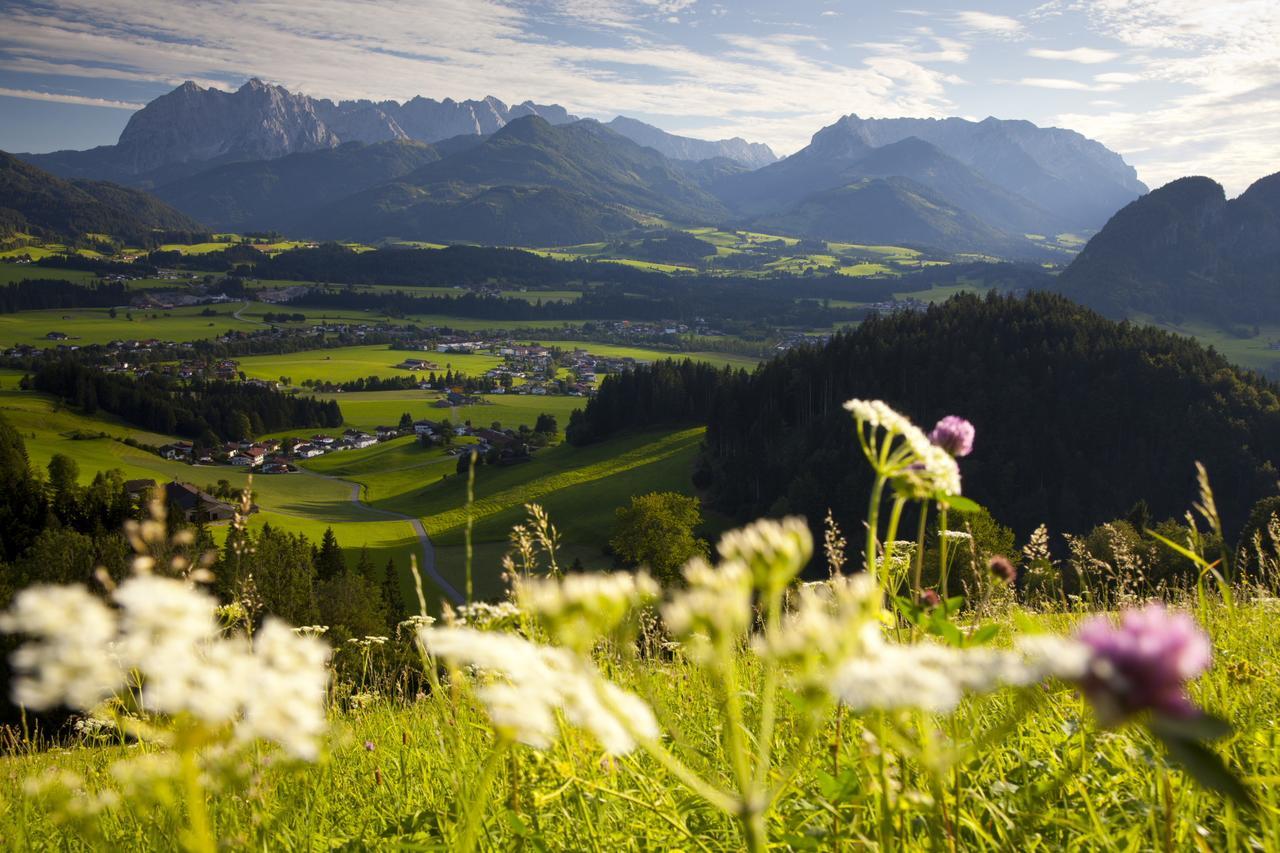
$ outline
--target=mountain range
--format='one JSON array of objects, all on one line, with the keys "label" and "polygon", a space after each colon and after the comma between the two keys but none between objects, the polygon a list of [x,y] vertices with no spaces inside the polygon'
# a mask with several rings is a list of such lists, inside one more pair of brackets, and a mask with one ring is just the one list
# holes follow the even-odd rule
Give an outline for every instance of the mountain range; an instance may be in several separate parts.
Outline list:
[{"label": "mountain range", "polygon": [[62,177],[103,178],[150,189],[178,209],[216,229],[278,229],[296,236],[372,240],[391,238],[526,245],[535,233],[541,246],[611,239],[657,225],[714,224],[837,241],[904,244],[939,250],[1031,258],[1053,257],[1043,237],[1096,230],[1117,209],[1147,190],[1119,155],[1077,133],[1018,121],[843,118],[816,133],[807,147],[779,161],[767,146],[737,138],[711,141],[682,137],[621,115],[607,123],[577,118],[559,106],[415,98],[404,103],[318,100],[252,79],[234,93],[186,84],[148,104],[131,118],[115,147],[19,156]]},{"label": "mountain range", "polygon": [[1113,316],[1150,315],[1176,322],[1192,318],[1228,324],[1280,323],[1280,176],[1278,172],[1255,182],[1238,198],[1227,200],[1223,187],[1207,177],[1187,177],[1171,182],[1125,206],[1089,242],[1058,279],[1058,288],[1069,297]]}]

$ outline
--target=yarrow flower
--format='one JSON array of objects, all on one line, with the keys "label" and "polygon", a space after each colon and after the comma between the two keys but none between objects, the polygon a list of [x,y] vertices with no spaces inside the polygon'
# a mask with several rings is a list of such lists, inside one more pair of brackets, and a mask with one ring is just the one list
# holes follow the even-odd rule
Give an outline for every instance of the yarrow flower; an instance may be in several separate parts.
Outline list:
[{"label": "yarrow flower", "polygon": [[1183,718],[1197,715],[1199,711],[1186,693],[1186,683],[1200,675],[1210,665],[1212,653],[1208,636],[1189,614],[1168,611],[1159,603],[1153,603],[1140,610],[1126,610],[1117,626],[1104,616],[1093,616],[1079,627],[1075,637],[1092,652],[1088,668],[1082,679],[1082,689],[1104,724],[1115,724],[1145,710]]},{"label": "yarrow flower", "polygon": [[972,451],[976,432],[974,426],[966,419],[953,415],[948,415],[938,422],[928,436],[931,443],[941,448],[954,457],[963,457],[969,455]]},{"label": "yarrow flower", "polygon": [[603,679],[593,665],[567,649],[535,644],[515,635],[459,627],[425,628],[418,633],[425,650],[458,666],[469,665],[479,670],[476,696],[482,702],[496,730],[533,748],[548,749],[558,736],[557,711],[572,725],[590,732],[610,755],[624,754],[635,749],[636,739],[655,739],[660,735],[656,718],[643,700]]},{"label": "yarrow flower", "polygon": [[663,621],[672,636],[681,641],[684,652],[692,659],[701,663],[711,663],[718,659],[717,652],[734,642],[750,628],[752,616],[752,572],[744,562],[737,560],[726,560],[714,567],[701,558],[694,558],[682,569],[687,587],[673,596],[661,609]]},{"label": "yarrow flower", "polygon": [[[936,494],[961,495],[961,482],[958,464],[951,453],[936,444],[906,417],[897,412],[882,401],[853,399],[846,402],[843,407],[852,413],[858,424],[859,439],[868,460],[879,474],[890,479],[898,494],[915,499],[926,499]],[[891,444],[901,437],[901,443],[885,458],[879,443],[878,428],[885,431],[884,441]]]},{"label": "yarrow flower", "polygon": [[274,619],[268,619],[251,644],[245,636],[222,636],[217,624],[215,599],[181,581],[142,573],[124,582],[112,593],[119,610],[112,610],[81,586],[28,588],[18,595],[11,610],[0,617],[0,630],[28,635],[29,641],[14,653],[14,700],[37,711],[61,705],[89,712],[114,693],[123,697],[128,675],[141,679],[140,709],[147,714],[187,714],[212,726],[235,723],[235,737],[241,741],[261,738],[277,742],[296,757],[312,761],[318,753],[317,739],[326,726],[324,701],[328,680],[328,647],[314,637],[295,634],[293,629]]},{"label": "yarrow flower", "polygon": [[750,569],[756,585],[763,589],[785,587],[804,567],[812,556],[813,542],[808,526],[803,518],[792,516],[781,520],[761,519],[747,526],[724,533],[716,548],[724,559],[740,561]]},{"label": "yarrow flower", "polygon": [[658,597],[661,587],[646,573],[617,572],[613,573],[575,573],[560,578],[533,578],[517,580],[516,597],[520,608],[538,619],[557,642],[581,652],[587,652],[600,637],[611,635],[635,614],[638,608]]},{"label": "yarrow flower", "polygon": [[1056,637],[1036,635],[1020,638],[1012,650],[986,647],[958,648],[927,642],[908,644],[891,643],[878,636],[865,647],[864,653],[847,661],[837,672],[833,680],[832,691],[843,703],[856,710],[913,708],[938,713],[949,713],[955,709],[965,694],[989,692],[1004,686],[1029,686],[1051,677],[1072,682],[1083,673],[1088,651],[1077,642]]},{"label": "yarrow flower", "polygon": [[18,676],[13,680],[12,697],[17,704],[36,710],[46,710],[63,704],[76,709],[89,710],[114,692],[124,678],[124,671],[107,649],[116,636],[116,621],[113,612],[81,585],[68,586],[32,586],[19,592],[8,612],[0,615],[0,631],[29,635],[31,639],[14,653],[11,659]]}]

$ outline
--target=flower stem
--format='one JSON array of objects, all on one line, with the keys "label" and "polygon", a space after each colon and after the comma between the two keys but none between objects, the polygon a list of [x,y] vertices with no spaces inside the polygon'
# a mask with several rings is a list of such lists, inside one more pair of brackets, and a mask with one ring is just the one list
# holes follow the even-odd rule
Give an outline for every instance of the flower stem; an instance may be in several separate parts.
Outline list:
[{"label": "flower stem", "polygon": [[179,753],[181,777],[184,793],[187,803],[188,819],[189,823],[184,846],[191,853],[215,853],[216,845],[209,819],[204,789],[200,782],[198,766],[194,749],[184,748]]},{"label": "flower stem", "polygon": [[886,480],[884,476],[878,473],[871,492],[867,523],[867,533],[865,563],[867,573],[874,581],[879,582],[879,578],[877,570],[877,555],[878,551],[877,542],[880,505]]}]

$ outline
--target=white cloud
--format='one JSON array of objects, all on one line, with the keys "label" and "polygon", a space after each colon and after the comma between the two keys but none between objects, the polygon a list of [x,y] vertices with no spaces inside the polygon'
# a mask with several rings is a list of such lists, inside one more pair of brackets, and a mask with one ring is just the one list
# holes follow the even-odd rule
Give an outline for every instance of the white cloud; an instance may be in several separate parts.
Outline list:
[{"label": "white cloud", "polygon": [[1027,51],[1028,55],[1036,58],[1074,62],[1082,64],[1099,64],[1116,59],[1120,55],[1113,51],[1084,47],[1069,49],[1058,49],[1034,48]]},{"label": "white cloud", "polygon": [[1026,34],[1023,24],[1013,18],[981,11],[970,11],[954,12],[954,19],[962,27],[967,30],[1001,38],[1021,38]]},{"label": "white cloud", "polygon": [[[1209,174],[1236,194],[1258,178],[1280,170],[1280,36],[1280,4],[1272,0],[1073,0],[1070,8],[1082,10],[1094,32],[1142,52],[1135,60],[1143,78],[1176,93],[1155,104],[1136,104],[1099,114],[1061,114],[1054,118],[1119,149],[1134,152],[1132,160],[1155,186],[1189,173]],[[1102,82],[1129,82],[1113,76]]]},{"label": "white cloud", "polygon": [[143,104],[68,94],[51,93],[33,90],[0,87],[0,97],[6,97],[30,100],[129,110],[134,111],[142,108]]},{"label": "white cloud", "polygon": [[1128,72],[1108,72],[1095,75],[1093,79],[1098,82],[1103,83],[1109,83],[1126,84],[1140,82],[1144,79],[1142,75]]},{"label": "white cloud", "polygon": [[1021,85],[1047,89],[1081,91],[1090,91],[1095,89],[1089,84],[1074,80],[1055,78],[1022,78],[1017,81]]}]

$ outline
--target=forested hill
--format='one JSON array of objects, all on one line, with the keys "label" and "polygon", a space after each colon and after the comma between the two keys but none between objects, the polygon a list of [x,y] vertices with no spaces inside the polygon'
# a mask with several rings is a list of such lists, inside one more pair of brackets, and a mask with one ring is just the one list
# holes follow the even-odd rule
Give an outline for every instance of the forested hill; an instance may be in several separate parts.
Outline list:
[{"label": "forested hill", "polygon": [[203,229],[198,223],[144,192],[101,181],[78,180],[69,181],[58,178],[4,152],[0,152],[0,238],[17,232],[46,237],[73,238],[88,234],[108,235],[125,240],[135,245],[154,245],[158,231],[194,233]]},{"label": "forested hill", "polygon": [[1115,317],[1147,314],[1174,321],[1201,320],[1224,325],[1270,323],[1280,320],[1280,177],[1280,172],[1258,180],[1238,198],[1227,200],[1222,186],[1203,176],[1176,180],[1123,207],[1089,243],[1059,278],[1057,289],[1070,297]]},{"label": "forested hill", "polygon": [[976,423],[978,438],[975,453],[962,461],[966,493],[1023,536],[1043,521],[1057,532],[1080,532],[1121,516],[1145,498],[1155,518],[1180,517],[1195,498],[1194,462],[1207,465],[1229,531],[1238,530],[1254,500],[1276,493],[1280,440],[1280,402],[1275,384],[1232,367],[1225,359],[1191,340],[1141,326],[1112,322],[1055,294],[1034,293],[1024,298],[963,295],[923,312],[875,316],[822,347],[793,349],[747,375],[691,365],[659,364],[605,381],[597,398],[570,425],[569,440],[586,444],[634,424],[708,423],[706,447],[694,476],[716,507],[739,518],[800,512],[815,523],[831,508],[848,531],[857,528],[864,514],[869,475],[843,402],[851,397],[883,398],[927,428],[944,414],[961,414]]},{"label": "forested hill", "polygon": [[1194,498],[1194,462],[1207,465],[1227,524],[1239,527],[1255,499],[1276,492],[1280,441],[1280,406],[1275,385],[1235,368],[1215,352],[1187,339],[1140,326],[1112,322],[1057,295],[1033,294],[1024,298],[960,296],[922,313],[901,313],[872,319],[821,348],[797,349],[725,384],[710,412],[706,448],[714,503],[738,516],[797,512],[817,520],[831,505],[841,520],[851,522],[865,511],[869,469],[859,454],[850,417],[839,405],[850,397],[883,398],[927,427],[950,412],[968,417],[977,427],[977,449],[962,464],[966,494],[989,507],[995,517],[1024,535],[1043,521],[1058,531],[1081,531],[1124,514],[1140,499],[1147,499],[1156,518],[1182,515]]}]

